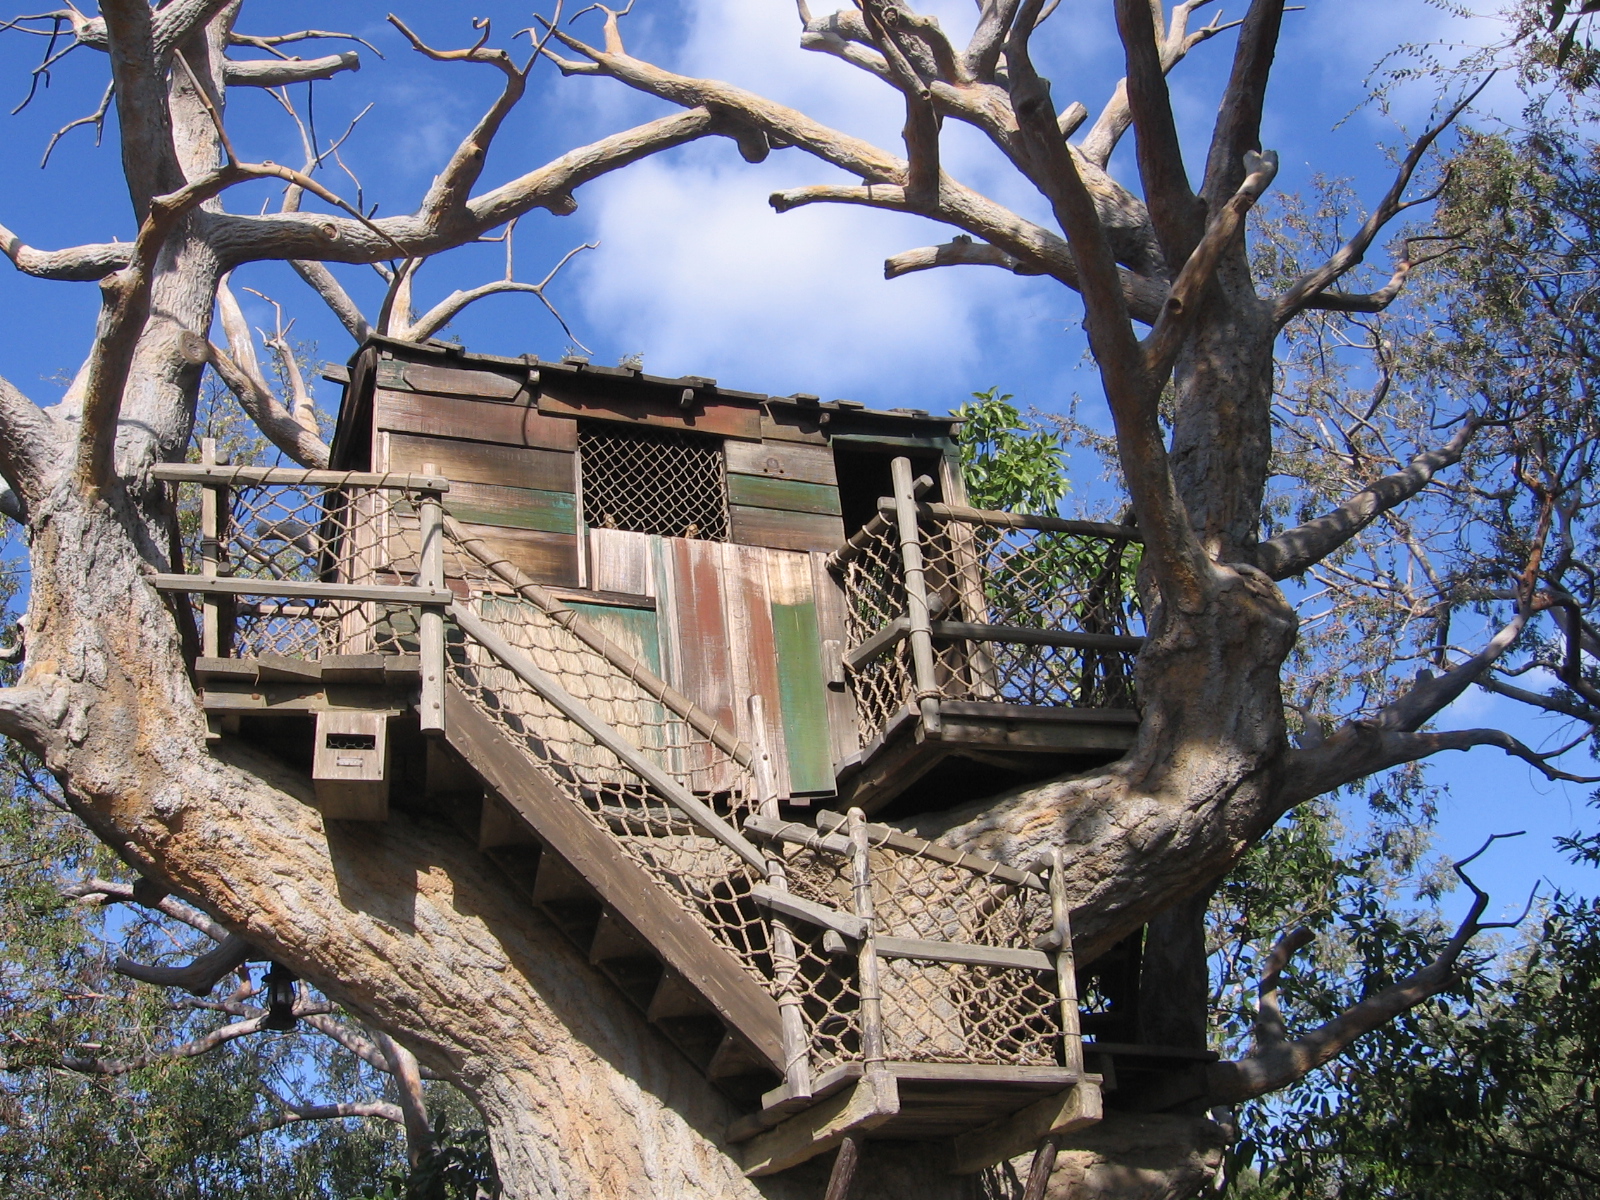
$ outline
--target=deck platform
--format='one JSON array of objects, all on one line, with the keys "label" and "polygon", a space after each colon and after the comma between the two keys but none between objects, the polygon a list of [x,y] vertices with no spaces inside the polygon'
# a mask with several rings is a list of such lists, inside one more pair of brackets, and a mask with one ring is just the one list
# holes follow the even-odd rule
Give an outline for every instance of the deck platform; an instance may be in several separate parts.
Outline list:
[{"label": "deck platform", "polygon": [[924,780],[936,767],[953,768],[952,758],[986,776],[986,794],[1001,790],[1005,782],[995,782],[996,770],[1020,784],[1116,758],[1133,746],[1139,715],[1131,709],[1035,707],[1001,703],[944,700],[939,703],[940,728],[931,734],[920,712],[908,706],[895,717],[880,736],[839,768],[839,804],[860,807],[869,814],[877,813]]}]

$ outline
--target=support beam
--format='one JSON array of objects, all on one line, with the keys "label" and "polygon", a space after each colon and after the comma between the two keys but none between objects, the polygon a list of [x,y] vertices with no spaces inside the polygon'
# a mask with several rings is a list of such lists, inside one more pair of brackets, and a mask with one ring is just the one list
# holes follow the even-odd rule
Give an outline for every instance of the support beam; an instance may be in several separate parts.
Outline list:
[{"label": "support beam", "polygon": [[1073,1087],[1037,1102],[1009,1116],[956,1138],[951,1169],[952,1174],[972,1174],[1035,1149],[1045,1138],[1069,1133],[1099,1122],[1103,1114],[1100,1080],[1090,1076]]},{"label": "support beam", "polygon": [[868,1073],[852,1088],[822,1102],[751,1140],[747,1145],[743,1156],[744,1172],[748,1177],[760,1177],[780,1172],[839,1146],[851,1134],[864,1134],[899,1113],[900,1105],[895,1078],[886,1071]]}]

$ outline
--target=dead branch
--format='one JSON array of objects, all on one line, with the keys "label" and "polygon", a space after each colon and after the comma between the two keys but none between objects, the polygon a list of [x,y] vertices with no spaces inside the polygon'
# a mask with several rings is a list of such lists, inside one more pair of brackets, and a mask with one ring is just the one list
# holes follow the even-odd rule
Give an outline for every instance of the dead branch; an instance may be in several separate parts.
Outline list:
[{"label": "dead branch", "polygon": [[[395,1068],[373,1042],[361,1036],[330,1014],[322,1013],[312,1013],[300,1014],[296,1011],[302,1023],[329,1038],[376,1069],[386,1074],[395,1074]],[[418,1070],[422,1078],[428,1080],[438,1080],[446,1077],[419,1063]]]},{"label": "dead branch", "polygon": [[128,265],[133,248],[131,243],[113,243],[91,244],[58,251],[41,251],[27,245],[11,230],[0,224],[0,249],[12,262],[17,269],[34,277],[69,282],[89,282],[96,281]]},{"label": "dead branch", "polygon": [[1233,64],[1215,125],[1200,193],[1209,211],[1216,211],[1238,190],[1246,173],[1244,154],[1260,150],[1260,130],[1265,94],[1281,29],[1285,0],[1253,0],[1241,27]]},{"label": "dead branch", "polygon": [[52,417],[35,404],[10,382],[0,376],[0,474],[27,506],[37,499],[45,486],[52,457],[58,446],[59,432]]},{"label": "dead branch", "polygon": [[1282,973],[1294,954],[1314,940],[1314,935],[1308,928],[1300,927],[1287,934],[1275,944],[1266,961],[1258,989],[1258,1003],[1255,1024],[1255,1038],[1257,1046],[1266,1046],[1286,1040],[1287,1032],[1279,1001],[1279,991]]},{"label": "dead branch", "polygon": [[346,51],[341,53],[307,60],[295,59],[280,60],[274,59],[246,61],[228,59],[223,62],[223,80],[226,86],[241,86],[268,88],[327,79],[344,71],[359,71],[361,66],[359,52]]},{"label": "dead branch", "polygon": [[108,84],[96,110],[86,116],[78,118],[61,127],[52,135],[42,156],[40,164],[41,169],[46,168],[55,147],[65,135],[75,128],[92,125],[96,130],[95,144],[97,148],[101,143],[104,125],[114,94],[114,84]]},{"label": "dead branch", "polygon": [[382,1031],[372,1030],[374,1041],[390,1065],[396,1082],[400,1108],[407,1137],[408,1156],[414,1166],[432,1142],[432,1128],[423,1092],[422,1081],[417,1061],[411,1053]]},{"label": "dead branch", "polygon": [[309,40],[348,40],[356,42],[369,50],[381,59],[385,57],[377,46],[359,36],[347,33],[307,29],[292,33],[266,36],[242,34],[231,28],[228,32],[228,44],[262,49],[281,58],[288,58],[277,47]]},{"label": "dead branch", "polygon": [[[157,1063],[197,1057],[211,1052],[230,1042],[261,1032],[260,1024],[266,1015],[264,1011],[247,1018],[215,1029],[201,1037],[179,1045],[127,1058],[83,1055],[65,1055],[54,1065],[77,1073],[108,1077],[118,1077],[138,1071]],[[300,1018],[303,1006],[306,1013],[328,1011],[331,1006],[325,1003],[300,1001],[295,1005],[295,1015]]]},{"label": "dead branch", "polygon": [[964,235],[958,235],[949,243],[905,251],[886,260],[884,269],[885,279],[891,279],[918,271],[957,265],[983,265],[1000,267],[1019,275],[1040,275],[1046,273],[1041,266],[1025,262],[992,245],[975,241]]},{"label": "dead branch", "polygon": [[152,966],[135,962],[125,957],[119,957],[113,967],[117,973],[139,981],[165,987],[179,987],[197,996],[208,995],[222,979],[239,968],[256,953],[250,943],[235,935],[231,935],[219,945],[180,968]]},{"label": "dead branch", "polygon": [[[1454,985],[1461,978],[1457,966],[1462,952],[1475,937],[1488,930],[1516,927],[1525,917],[1527,910],[1514,921],[1482,922],[1490,897],[1466,875],[1465,867],[1498,840],[1521,834],[1492,835],[1478,851],[1452,866],[1475,898],[1468,914],[1439,955],[1419,971],[1366,997],[1317,1029],[1293,1040],[1270,1034],[1281,1027],[1281,1018],[1267,1017],[1268,1038],[1259,1038],[1245,1059],[1216,1063],[1207,1068],[1208,1102],[1214,1104],[1236,1103],[1286,1087],[1337,1056],[1359,1038]],[[1277,979],[1290,954],[1311,940],[1308,930],[1297,930],[1277,946],[1268,960],[1268,975],[1262,979],[1263,999],[1270,985],[1275,1016]]]},{"label": "dead branch", "polygon": [[1276,581],[1299,575],[1328,556],[1368,526],[1373,520],[1415,496],[1441,471],[1459,462],[1472,439],[1488,422],[1472,415],[1444,447],[1417,455],[1404,470],[1374,482],[1332,512],[1296,528],[1284,532],[1257,546],[1256,564]]},{"label": "dead branch", "polygon": [[1448,173],[1439,186],[1423,196],[1407,201],[1404,194],[1428,150],[1471,104],[1494,77],[1491,73],[1410,147],[1389,190],[1355,235],[1321,266],[1297,279],[1278,300],[1273,317],[1280,326],[1306,307],[1309,300],[1325,290],[1362,262],[1366,252],[1383,228],[1403,211],[1434,200],[1448,183]]}]

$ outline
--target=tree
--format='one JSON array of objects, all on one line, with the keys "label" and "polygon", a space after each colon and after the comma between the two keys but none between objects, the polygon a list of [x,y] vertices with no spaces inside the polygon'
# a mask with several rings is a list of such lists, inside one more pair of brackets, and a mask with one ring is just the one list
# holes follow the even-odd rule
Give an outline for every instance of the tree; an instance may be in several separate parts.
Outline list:
[{"label": "tree", "polygon": [[[1491,393],[1454,409],[1447,394],[1386,425],[1384,454],[1353,453],[1345,471],[1287,501],[1268,486],[1292,429],[1273,420],[1274,346],[1282,330],[1317,313],[1380,313],[1401,292],[1418,254],[1370,290],[1343,290],[1390,222],[1434,194],[1408,190],[1465,99],[1401,153],[1393,183],[1351,234],[1279,283],[1253,271],[1246,223],[1277,169],[1259,137],[1284,3],[1253,0],[1241,22],[1191,27],[1205,1],[1114,0],[1128,75],[1078,142],[1087,110],[1057,106],[1035,60],[1038,29],[1058,8],[1041,0],[983,0],[965,46],[901,0],[872,0],[820,18],[801,3],[802,45],[858,66],[904,98],[906,154],[894,154],[743,89],[662,69],[627,53],[620,11],[601,9],[602,46],[548,22],[524,66],[482,38],[469,50],[437,51],[405,31],[419,54],[497,69],[505,89],[410,215],[378,218],[342,199],[316,178],[322,148],[309,146],[304,170],[241,159],[224,131],[227,89],[336,74],[354,65],[356,52],[314,60],[237,60],[244,49],[288,42],[235,33],[239,2],[106,0],[98,18],[71,10],[42,19],[108,56],[137,240],[41,252],[0,228],[8,257],[39,278],[100,282],[103,306],[93,346],[63,404],[47,411],[0,383],[0,464],[31,547],[27,669],[0,697],[0,729],[37,754],[77,813],[130,865],[396,1038],[467,1093],[482,1115],[508,1195],[755,1195],[718,1142],[729,1108],[665,1047],[447,831],[406,814],[359,838],[314,817],[303,781],[245,746],[208,747],[170,609],[141,576],[168,565],[173,515],[147,468],[186,446],[202,363],[212,362],[283,453],[304,464],[326,462],[326,447],[253,369],[222,281],[249,261],[290,260],[358,339],[373,327],[324,264],[390,262],[392,314],[417,261],[492,232],[533,208],[570,212],[575,187],[651,153],[715,134],[731,138],[749,161],[792,147],[855,179],[781,191],[775,208],[842,202],[919,215],[958,229],[951,242],[894,256],[887,274],[974,264],[1048,277],[1077,294],[1115,424],[1117,460],[1145,546],[1138,587],[1149,634],[1136,671],[1144,708],[1135,749],[1113,766],[919,822],[915,832],[1017,864],[1064,847],[1079,960],[1088,962],[1148,924],[1147,1014],[1189,1039],[1205,1009],[1204,907],[1213,887],[1284,815],[1320,796],[1447,750],[1493,749],[1522,757],[1553,778],[1573,776],[1501,729],[1427,730],[1426,725],[1559,611],[1570,617],[1566,680],[1592,685],[1583,612],[1548,599],[1543,572],[1560,499],[1543,483],[1526,493],[1550,519],[1497,551],[1473,600],[1489,630],[1453,623],[1430,668],[1410,680],[1380,669],[1360,695],[1333,695],[1326,731],[1305,726],[1283,695],[1300,617],[1282,587],[1399,528],[1407,509],[1488,431],[1519,428],[1526,412]],[[565,155],[498,188],[476,192],[492,142],[540,53],[571,74],[613,78],[682,110]],[[1260,1020],[1251,1054],[1210,1069],[1209,1100],[1226,1105],[1283,1088],[1450,985],[1482,911],[1398,977],[1309,1030]],[[1109,1118],[1063,1150],[1055,1194],[1186,1195],[1216,1170],[1227,1131],[1199,1114]],[[1188,174],[1164,76],[1201,43],[1237,29],[1232,67],[1198,181]],[[941,167],[940,132],[950,120],[973,126],[1048,203],[1049,224],[1029,220],[956,181]],[[867,1157],[867,1194],[958,1194],[923,1151],[883,1146]],[[288,184],[281,212],[247,216],[224,208],[231,187],[265,177]],[[1113,151],[1133,131],[1139,193],[1110,176]],[[804,1172],[763,1186],[781,1196],[816,1187]],[[1310,508],[1338,482],[1354,482],[1324,513]],[[207,337],[218,302],[229,352]],[[1478,546],[1465,509],[1461,546]]]}]

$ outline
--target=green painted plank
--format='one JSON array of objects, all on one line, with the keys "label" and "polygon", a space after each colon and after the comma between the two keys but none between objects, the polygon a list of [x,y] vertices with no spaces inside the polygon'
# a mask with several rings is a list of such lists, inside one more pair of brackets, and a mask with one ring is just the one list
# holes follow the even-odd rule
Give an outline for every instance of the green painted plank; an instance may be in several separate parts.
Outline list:
[{"label": "green painted plank", "polygon": [[835,786],[821,645],[814,599],[798,604],[772,603],[772,617],[779,669],[780,705],[792,790],[796,794],[833,792]]},{"label": "green painted plank", "polygon": [[575,496],[571,493],[481,484],[453,484],[446,507],[454,517],[467,523],[525,529],[564,534],[576,534]]},{"label": "green painted plank", "polygon": [[787,511],[838,516],[842,512],[837,488],[829,485],[743,474],[729,473],[728,478],[729,501],[733,504]]},{"label": "green painted plank", "polygon": [[660,640],[656,610],[568,601],[568,605],[596,627],[610,640],[644,662],[659,676],[661,672]]}]

